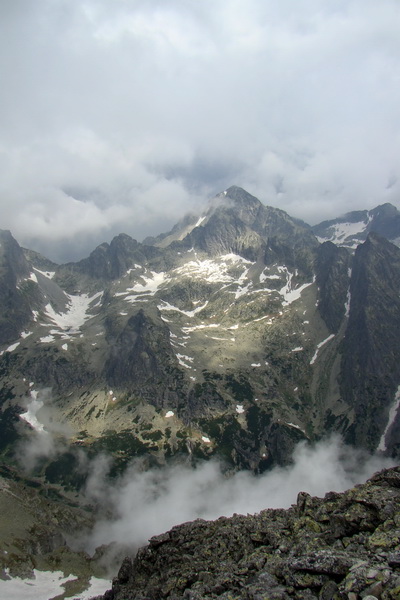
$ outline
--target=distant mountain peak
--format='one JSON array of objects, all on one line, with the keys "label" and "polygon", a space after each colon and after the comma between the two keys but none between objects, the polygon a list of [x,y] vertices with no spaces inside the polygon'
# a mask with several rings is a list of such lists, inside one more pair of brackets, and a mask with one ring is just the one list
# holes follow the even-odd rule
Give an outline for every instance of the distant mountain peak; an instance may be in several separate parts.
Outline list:
[{"label": "distant mountain peak", "polygon": [[389,203],[384,203],[371,210],[355,211],[349,212],[342,216],[332,220],[324,221],[313,227],[313,232],[321,242],[330,241],[340,246],[344,246],[353,249],[365,241],[369,233],[374,232],[386,238],[396,245],[400,245],[400,213],[395,206]]},{"label": "distant mountain peak", "polygon": [[241,202],[246,201],[255,201],[259,202],[259,200],[241,187],[233,185],[217,196],[225,195],[224,196],[233,200]]}]

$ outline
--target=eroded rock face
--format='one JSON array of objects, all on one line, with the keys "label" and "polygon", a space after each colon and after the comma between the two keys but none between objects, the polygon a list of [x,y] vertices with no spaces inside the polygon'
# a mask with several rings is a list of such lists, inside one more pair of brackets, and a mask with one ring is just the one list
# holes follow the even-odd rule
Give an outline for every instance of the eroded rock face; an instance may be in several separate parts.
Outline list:
[{"label": "eroded rock face", "polygon": [[162,598],[194,600],[218,598],[222,600],[264,600],[309,599],[329,600],[369,598],[384,600],[397,600],[400,596],[400,467],[383,471],[373,477],[366,483],[341,494],[330,492],[322,500],[300,492],[296,505],[287,510],[266,510],[254,516],[235,515],[230,518],[222,517],[215,521],[198,520],[175,527],[166,533],[151,539],[148,546],[140,549],[135,558],[126,557],[111,589],[100,600],[154,600]]}]

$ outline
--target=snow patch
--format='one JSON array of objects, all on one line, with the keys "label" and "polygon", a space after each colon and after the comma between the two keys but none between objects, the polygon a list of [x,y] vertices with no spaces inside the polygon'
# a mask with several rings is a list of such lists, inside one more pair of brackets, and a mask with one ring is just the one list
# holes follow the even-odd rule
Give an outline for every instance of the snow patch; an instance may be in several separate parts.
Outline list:
[{"label": "snow patch", "polygon": [[289,272],[286,267],[278,267],[278,271],[285,273],[287,280],[285,285],[279,290],[279,294],[284,297],[283,306],[289,305],[298,299],[299,299],[303,291],[314,282],[305,283],[297,288],[293,287],[292,281],[294,273]]},{"label": "snow patch", "polygon": [[37,268],[34,268],[35,271],[41,274],[45,277],[49,279],[51,279],[54,277],[55,273],[56,272],[46,271],[42,271]]},{"label": "snow patch", "polygon": [[201,439],[206,443],[211,443],[211,441],[208,437],[204,436],[203,435]]},{"label": "snow patch", "polygon": [[192,366],[186,363],[185,361],[193,362],[194,358],[189,356],[180,354],[176,354],[176,356],[180,365],[186,368],[192,369]]},{"label": "snow patch", "polygon": [[201,324],[196,326],[188,327],[183,327],[182,330],[185,333],[190,333],[196,330],[211,328],[219,328],[220,326],[220,324],[216,324],[212,323],[213,324],[204,325],[206,324]]},{"label": "snow patch", "polygon": [[[11,578],[6,580],[0,579],[0,596],[9,600],[43,600],[46,598],[60,597],[65,591],[64,584],[69,581],[73,581],[77,579],[74,574],[66,576],[60,571],[39,571],[34,569],[34,579]],[[105,590],[110,587],[110,581],[91,577],[86,590],[70,598],[70,600],[87,600],[99,594],[104,594]],[[5,569],[6,575],[9,576],[9,570]]]},{"label": "snow patch", "polygon": [[306,434],[306,432],[297,425],[293,423],[289,422],[286,422],[286,426],[287,425],[296,429],[300,430],[302,433]]},{"label": "snow patch", "polygon": [[[232,268],[239,265],[254,264],[238,255],[230,254],[222,255],[218,261],[209,259],[201,260],[198,259],[190,261],[175,270],[176,274],[195,278],[199,278],[211,283],[240,283],[247,274],[248,270],[247,268],[238,281],[237,274],[232,272]],[[192,248],[189,252],[195,251]]]},{"label": "snow patch", "polygon": [[42,343],[49,343],[53,342],[55,338],[54,337],[53,335],[48,335],[48,336],[41,337],[39,341]]},{"label": "snow patch", "polygon": [[384,431],[382,435],[377,449],[380,451],[384,451],[387,449],[386,442],[386,436],[390,428],[394,422],[398,411],[400,407],[400,384],[395,395],[394,401],[389,411],[388,422]]},{"label": "snow patch", "polygon": [[170,410],[171,411],[167,411],[167,413],[165,415],[166,418],[170,418],[174,416],[174,412]]},{"label": "snow patch", "polygon": [[236,407],[236,412],[239,414],[241,414],[245,412],[244,409],[243,405],[239,404],[237,404]]},{"label": "snow patch", "polygon": [[310,365],[314,364],[317,358],[319,350],[323,346],[328,342],[335,337],[335,334],[330,334],[328,337],[317,345],[317,348],[310,362]]},{"label": "snow patch", "polygon": [[204,217],[199,217],[199,219],[198,220],[194,226],[194,228],[198,227],[203,223],[206,218],[206,216],[202,216]]},{"label": "snow patch", "polygon": [[349,317],[350,312],[351,296],[350,287],[347,291],[347,296],[345,304],[345,317]]},{"label": "snow patch", "polygon": [[99,292],[90,297],[86,294],[76,296],[68,295],[68,304],[67,311],[63,313],[57,313],[50,304],[47,304],[45,308],[46,315],[50,318],[57,327],[62,330],[67,330],[69,334],[75,334],[80,332],[80,327],[93,316],[87,313],[88,311],[94,301],[102,298],[103,292]]},{"label": "snow patch", "polygon": [[6,352],[11,352],[15,350],[20,344],[20,342],[17,342],[9,346],[6,350]]},{"label": "snow patch", "polygon": [[149,277],[141,276],[142,281],[129,288],[124,293],[114,294],[117,295],[124,295],[128,293],[132,294],[124,299],[130,302],[134,303],[141,300],[140,296],[153,296],[157,292],[160,287],[168,278],[165,272],[161,272],[159,273],[151,271]]},{"label": "snow patch", "polygon": [[173,311],[178,312],[187,316],[190,318],[194,317],[197,313],[201,312],[208,305],[208,301],[207,301],[203,304],[190,311],[185,311],[176,307],[165,301],[163,301],[163,304],[159,304],[157,308],[161,311]]}]

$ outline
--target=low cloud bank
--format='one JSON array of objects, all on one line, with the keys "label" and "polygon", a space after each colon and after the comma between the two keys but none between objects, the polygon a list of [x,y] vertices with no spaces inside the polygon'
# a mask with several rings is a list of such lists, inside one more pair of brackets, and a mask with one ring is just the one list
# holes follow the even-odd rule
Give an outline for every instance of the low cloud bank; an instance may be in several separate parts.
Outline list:
[{"label": "low cloud bank", "polygon": [[320,497],[329,491],[343,491],[365,480],[375,472],[394,465],[392,460],[376,455],[371,455],[344,445],[340,437],[335,436],[311,446],[301,442],[296,448],[291,467],[278,467],[260,476],[242,471],[228,477],[224,475],[220,464],[216,461],[205,462],[195,467],[177,465],[164,468],[140,471],[140,463],[133,463],[123,477],[116,481],[107,479],[108,459],[101,458],[93,463],[86,491],[88,500],[95,501],[108,514],[108,518],[100,518],[86,543],[86,549],[91,552],[100,545],[114,542],[135,549],[146,543],[149,538],[169,529],[174,525],[198,518],[213,519],[223,515],[255,513],[267,508],[286,508],[296,501],[297,495],[301,490]]}]

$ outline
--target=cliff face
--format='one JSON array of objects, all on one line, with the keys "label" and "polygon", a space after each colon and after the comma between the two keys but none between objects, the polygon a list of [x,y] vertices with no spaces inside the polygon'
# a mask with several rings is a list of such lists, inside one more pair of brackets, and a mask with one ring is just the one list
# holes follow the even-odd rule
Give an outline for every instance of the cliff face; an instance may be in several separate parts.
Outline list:
[{"label": "cliff face", "polygon": [[383,424],[387,422],[391,401],[395,395],[400,375],[400,350],[398,341],[400,333],[400,251],[397,247],[375,234],[370,234],[366,242],[358,247],[355,253],[350,288],[350,311],[348,325],[342,346],[341,387],[342,397],[347,404],[354,408],[355,416],[354,422],[346,433],[347,440],[370,449],[374,448]]},{"label": "cliff face", "polygon": [[166,533],[151,539],[149,545],[139,550],[135,558],[125,558],[111,591],[96,600],[157,600],[161,598],[195,600],[209,599],[232,600],[318,600],[356,600],[360,598],[387,600],[398,600],[400,596],[400,467],[379,472],[367,482],[341,494],[330,492],[322,499],[311,497],[303,492],[298,495],[297,504],[286,510],[265,510],[257,515],[224,517],[212,522],[200,520],[178,526]]},{"label": "cliff face", "polygon": [[28,262],[25,258],[22,250],[9,231],[0,230],[0,304],[1,308],[0,319],[0,344],[7,344],[19,337],[20,331],[31,321],[31,308],[36,306],[38,295],[35,289],[34,283],[30,278],[30,268]]}]

